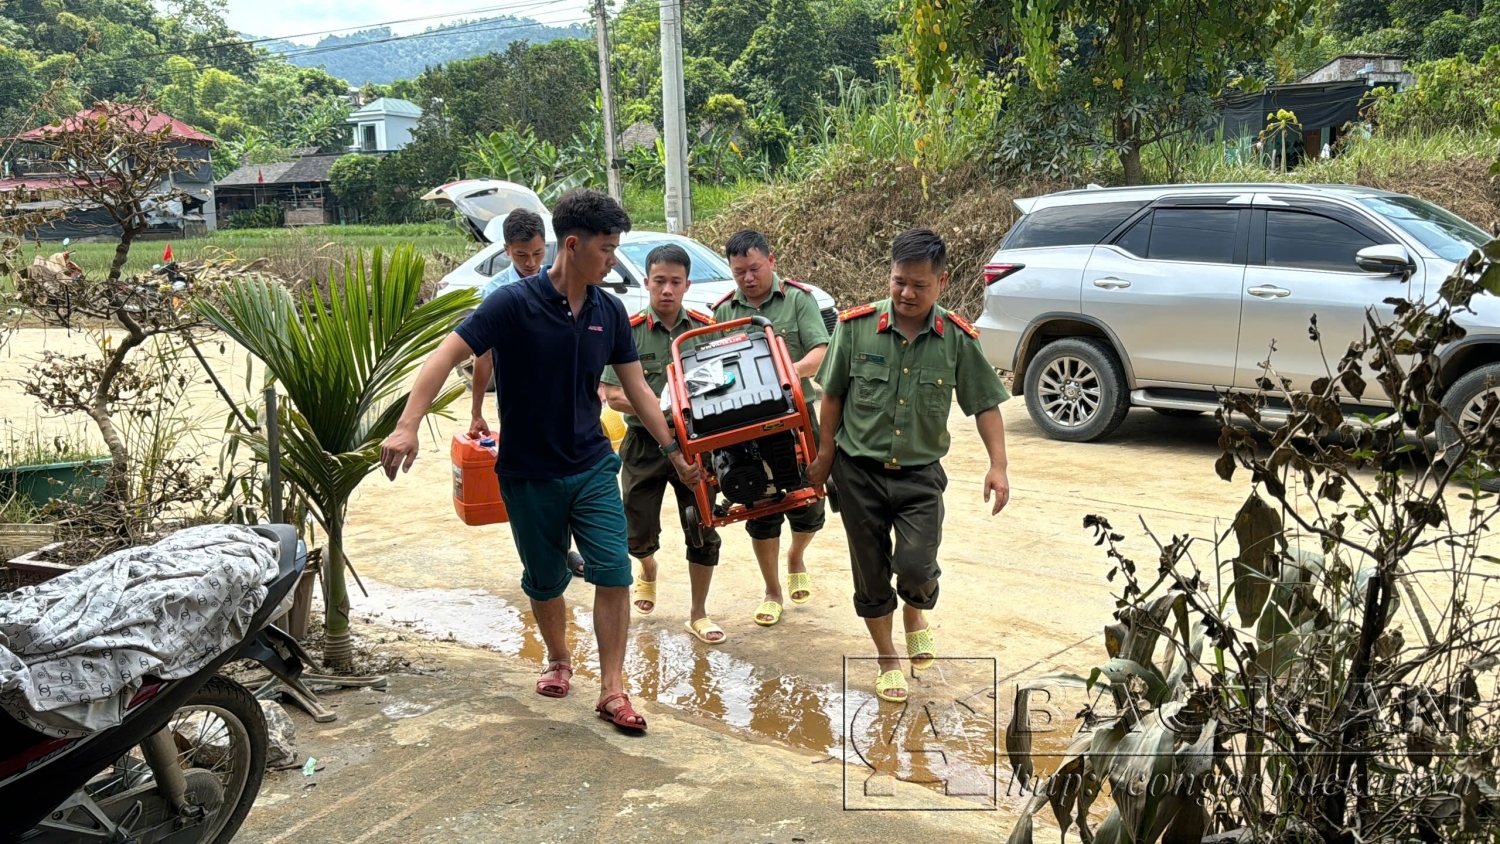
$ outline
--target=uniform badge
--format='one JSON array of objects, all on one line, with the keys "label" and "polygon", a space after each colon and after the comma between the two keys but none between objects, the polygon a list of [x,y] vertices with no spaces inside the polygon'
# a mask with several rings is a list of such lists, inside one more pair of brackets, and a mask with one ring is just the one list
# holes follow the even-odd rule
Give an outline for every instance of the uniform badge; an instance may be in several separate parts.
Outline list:
[{"label": "uniform badge", "polygon": [[883,355],[862,353],[858,355],[858,360],[872,363],[885,364],[886,360]]}]

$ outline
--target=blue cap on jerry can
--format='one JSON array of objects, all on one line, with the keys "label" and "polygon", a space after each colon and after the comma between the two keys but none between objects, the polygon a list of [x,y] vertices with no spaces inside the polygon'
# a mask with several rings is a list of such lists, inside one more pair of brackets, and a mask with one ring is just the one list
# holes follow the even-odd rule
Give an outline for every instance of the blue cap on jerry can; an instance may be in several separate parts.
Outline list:
[{"label": "blue cap on jerry can", "polygon": [[482,439],[481,439],[479,443],[482,447],[486,447],[486,448],[494,446],[497,442],[492,438],[487,437]]}]

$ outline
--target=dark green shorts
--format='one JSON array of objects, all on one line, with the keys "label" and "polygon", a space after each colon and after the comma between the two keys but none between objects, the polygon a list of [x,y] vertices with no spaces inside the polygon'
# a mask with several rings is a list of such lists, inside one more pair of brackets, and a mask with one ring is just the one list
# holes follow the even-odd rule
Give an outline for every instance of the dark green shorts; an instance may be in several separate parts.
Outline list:
[{"label": "dark green shorts", "polygon": [[571,536],[585,562],[584,581],[602,587],[622,587],[632,585],[632,568],[627,549],[626,518],[617,480],[621,462],[612,452],[588,471],[556,480],[503,479],[501,485],[502,498],[508,511],[512,536],[523,565],[522,589],[532,600],[547,601],[562,595],[573,576],[566,563]]}]

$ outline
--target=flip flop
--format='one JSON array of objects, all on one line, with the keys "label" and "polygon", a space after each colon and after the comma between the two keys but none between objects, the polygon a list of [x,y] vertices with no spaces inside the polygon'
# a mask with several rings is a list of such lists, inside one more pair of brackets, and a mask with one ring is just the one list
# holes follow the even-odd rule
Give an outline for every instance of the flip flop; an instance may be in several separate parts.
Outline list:
[{"label": "flip flop", "polygon": [[[648,581],[637,577],[632,589],[632,605],[641,615],[649,615],[654,611],[656,603],[656,581]],[[650,609],[642,609],[638,604],[643,601],[650,603]]]},{"label": "flip flop", "polygon": [[[812,598],[812,584],[809,572],[789,573],[788,591],[793,603],[798,604],[805,604]],[[802,597],[798,599],[797,594],[802,592]]]},{"label": "flip flop", "polygon": [[[696,621],[685,622],[685,627],[697,638],[706,644],[717,645],[727,640],[727,635],[724,630],[710,619],[705,617]],[[720,638],[716,640],[708,638],[711,633],[720,633]]]},{"label": "flip flop", "polygon": [[[754,617],[755,623],[761,626],[766,627],[774,626],[780,620],[783,610],[782,605],[774,601],[766,600],[757,609]],[[767,621],[760,617],[763,615],[773,616],[771,620]]]},{"label": "flip flop", "polygon": [[[876,687],[877,697],[887,702],[904,703],[907,699],[908,687],[903,672],[897,668],[880,674],[877,680]],[[898,690],[902,693],[899,697],[889,693]]]},{"label": "flip flop", "polygon": [[[647,731],[647,726],[645,718],[635,711],[631,705],[628,695],[622,692],[611,695],[596,704],[596,711],[601,719],[608,721],[621,728],[643,732]],[[609,712],[606,707],[610,703],[616,700],[622,701],[613,713]]]},{"label": "flip flop", "polygon": [[913,669],[920,671],[926,670],[934,664],[936,655],[935,644],[930,627],[917,631],[906,633],[906,641],[908,653]]},{"label": "flip flop", "polygon": [[[536,693],[549,698],[565,698],[570,690],[570,680],[573,673],[573,667],[567,662],[552,662],[536,683]],[[569,678],[548,679],[552,675],[560,671],[568,671]]]}]

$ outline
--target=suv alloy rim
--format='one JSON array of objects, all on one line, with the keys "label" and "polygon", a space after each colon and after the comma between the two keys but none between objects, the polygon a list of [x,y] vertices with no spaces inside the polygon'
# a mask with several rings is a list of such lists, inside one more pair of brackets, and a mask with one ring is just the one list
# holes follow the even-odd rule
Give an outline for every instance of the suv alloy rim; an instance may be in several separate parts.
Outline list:
[{"label": "suv alloy rim", "polygon": [[1078,357],[1062,356],[1048,363],[1039,379],[1040,398],[1043,410],[1049,419],[1061,426],[1072,428],[1087,424],[1096,415],[1102,399],[1102,386],[1098,375],[1087,362]]},{"label": "suv alloy rim", "polygon": [[1487,402],[1491,396],[1500,397],[1500,386],[1477,393],[1465,406],[1458,420],[1460,428],[1466,435],[1477,429],[1483,417]]}]

